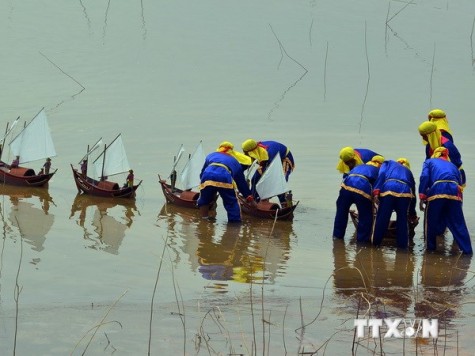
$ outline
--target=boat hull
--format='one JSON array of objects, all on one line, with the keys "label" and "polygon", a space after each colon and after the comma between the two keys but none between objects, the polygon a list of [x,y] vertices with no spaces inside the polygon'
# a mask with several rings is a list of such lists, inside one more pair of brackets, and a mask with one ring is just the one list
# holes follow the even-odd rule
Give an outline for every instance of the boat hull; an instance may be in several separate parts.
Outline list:
[{"label": "boat hull", "polygon": [[[389,224],[388,228],[384,236],[384,238],[396,239],[397,235],[396,222],[397,221],[391,220]],[[416,218],[418,219],[410,220],[408,221],[409,233],[409,237],[411,241],[414,238],[415,234],[415,229],[419,222],[419,217]],[[354,210],[350,210],[349,213],[351,219],[355,227],[356,230],[358,226],[359,217],[358,219],[358,214],[359,213]]]},{"label": "boat hull", "polygon": [[[258,218],[264,219],[293,220],[293,213],[299,202],[297,202],[290,207],[281,208],[278,204],[274,204],[266,202],[259,202],[257,205],[257,209],[248,204],[243,197],[239,196],[239,201],[241,208],[241,210],[244,214]],[[184,191],[177,188],[174,188],[164,180],[159,178],[163,193],[167,202],[168,203],[184,207],[196,209],[199,193],[191,191]]]},{"label": "boat hull", "polygon": [[102,182],[98,181],[86,176],[84,176],[80,173],[71,165],[72,170],[74,179],[78,190],[81,194],[85,194],[93,196],[111,198],[125,198],[134,199],[136,190],[141,185],[141,181],[136,185],[132,187],[120,187],[117,183],[108,181]]},{"label": "boat hull", "polygon": [[34,170],[29,168],[21,167],[10,169],[6,168],[8,167],[5,163],[1,162],[0,173],[0,184],[4,184],[22,187],[42,187],[46,185],[56,172],[56,169],[54,172],[47,174],[35,174]]}]

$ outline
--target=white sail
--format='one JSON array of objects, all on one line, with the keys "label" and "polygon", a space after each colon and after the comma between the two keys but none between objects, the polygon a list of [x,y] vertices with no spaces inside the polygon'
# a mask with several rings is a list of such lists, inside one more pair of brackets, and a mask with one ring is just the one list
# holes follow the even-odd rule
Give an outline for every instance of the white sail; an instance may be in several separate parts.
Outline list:
[{"label": "white sail", "polygon": [[180,176],[180,180],[182,184],[184,190],[191,189],[200,186],[200,174],[206,158],[201,141],[200,142],[193,153],[183,169]]},{"label": "white sail", "polygon": [[279,153],[278,153],[267,168],[262,176],[256,185],[256,189],[261,199],[267,199],[284,193],[288,191],[288,187],[283,170],[281,158]]},{"label": "white sail", "polygon": [[10,143],[10,149],[13,155],[20,157],[20,163],[24,163],[56,156],[56,153],[48,124],[47,117],[43,108],[31,121]]},{"label": "white sail", "polygon": [[122,138],[120,133],[113,142],[108,146],[104,150],[94,162],[94,166],[97,177],[106,176],[110,176],[122,173],[127,172],[130,168]]}]

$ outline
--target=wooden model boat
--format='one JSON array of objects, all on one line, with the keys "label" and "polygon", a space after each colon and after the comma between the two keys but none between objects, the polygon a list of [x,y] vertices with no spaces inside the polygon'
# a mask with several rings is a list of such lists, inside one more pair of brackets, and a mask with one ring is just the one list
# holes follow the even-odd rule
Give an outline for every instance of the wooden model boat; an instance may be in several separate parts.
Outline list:
[{"label": "wooden model boat", "polygon": [[71,165],[72,170],[74,178],[77,188],[80,193],[85,194],[101,197],[116,198],[135,198],[135,192],[140,185],[142,181],[132,187],[121,187],[118,183],[106,180],[102,181],[93,179],[92,177],[84,176],[74,168],[72,164]]},{"label": "wooden model boat", "polygon": [[188,208],[197,208],[197,201],[200,193],[194,191],[188,190],[183,190],[173,187],[164,180],[159,176],[159,182],[161,186],[163,193],[167,202],[168,203]]},{"label": "wooden model boat", "polygon": [[258,218],[270,219],[285,220],[293,220],[295,207],[296,208],[300,201],[292,202],[292,205],[290,206],[281,207],[279,204],[267,201],[261,201],[257,203],[257,208],[254,208],[247,203],[243,196],[239,196],[239,202],[243,213]]},{"label": "wooden model boat", "polygon": [[[396,222],[397,221],[391,220],[389,224],[388,229],[385,235],[385,237],[395,239],[397,235]],[[412,219],[414,220],[409,219],[408,221],[409,225],[409,238],[412,239],[415,235],[415,229],[419,222],[419,217],[416,218],[418,219]],[[349,213],[351,219],[356,229],[358,225],[358,215],[357,211],[353,210],[350,210]]]},{"label": "wooden model boat", "polygon": [[[47,117],[43,108],[23,129],[9,144],[10,149],[14,156],[19,156],[19,164],[40,160],[56,156],[56,152],[54,146],[47,121]],[[0,160],[0,183],[17,186],[28,187],[40,187],[45,186],[54,175],[56,171],[45,173],[40,169],[37,174],[34,169],[21,166],[13,168],[8,164]],[[18,117],[12,124],[10,128],[8,123],[1,147],[5,147],[5,139],[12,131],[19,119]],[[0,149],[0,158],[2,152]]]},{"label": "wooden model boat", "polygon": [[[109,146],[105,145],[103,150],[93,162],[95,171],[99,173],[100,177],[106,177],[101,179],[95,179],[80,172],[71,165],[74,179],[79,193],[101,197],[114,198],[135,198],[135,193],[142,181],[135,185],[131,186],[121,186],[118,182],[109,181],[107,177],[114,175],[127,172],[130,168],[120,133]],[[88,148],[87,155],[83,158],[87,163],[89,155],[102,144],[102,139],[99,139],[91,149]]]},{"label": "wooden model boat", "polygon": [[[175,184],[178,177],[175,169],[184,151],[182,145],[174,159],[174,164],[170,175],[171,179],[171,184],[168,183],[158,175],[159,181],[167,203],[173,204],[179,206],[196,209],[199,193],[193,190],[200,184],[199,173],[204,164],[205,158],[202,148],[201,142],[190,157],[179,177],[184,189],[177,188]],[[294,211],[299,202],[289,202],[289,206],[283,207],[276,203],[269,202],[268,199],[283,192],[287,192],[285,179],[281,168],[279,168],[280,161],[276,160],[277,164],[271,165],[265,175],[261,178],[260,183],[264,189],[259,192],[261,197],[266,197],[257,204],[257,208],[253,208],[242,196],[237,197],[243,213],[244,214],[258,218],[284,220],[292,220]],[[274,173],[278,178],[270,176]],[[275,166],[276,169],[270,168]]]},{"label": "wooden model boat", "polygon": [[[276,215],[278,220],[293,220],[293,213],[299,202],[298,201],[294,203],[289,207],[280,207],[279,204],[266,201],[260,201],[257,205],[257,210],[248,204],[242,196],[239,196],[239,202],[241,206],[241,210],[244,214],[258,218],[271,219],[276,219]],[[159,181],[161,185],[163,193],[167,202],[168,203],[183,207],[197,209],[197,201],[200,193],[189,190],[182,190],[178,188],[174,188],[159,176]]]}]

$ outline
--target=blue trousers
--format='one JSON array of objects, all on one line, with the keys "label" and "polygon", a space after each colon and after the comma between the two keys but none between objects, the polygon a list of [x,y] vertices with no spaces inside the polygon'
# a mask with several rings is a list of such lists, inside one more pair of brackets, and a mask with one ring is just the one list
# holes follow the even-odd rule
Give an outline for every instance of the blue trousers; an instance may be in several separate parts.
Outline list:
[{"label": "blue trousers", "polygon": [[197,202],[198,206],[209,204],[213,202],[217,193],[220,195],[223,202],[223,205],[227,213],[228,221],[231,222],[241,222],[241,212],[239,203],[237,198],[234,189],[216,187],[216,186],[209,185],[200,191],[200,196]]},{"label": "blue trousers", "polygon": [[426,246],[427,250],[436,250],[436,237],[442,233],[448,227],[461,251],[466,254],[472,254],[473,252],[469,233],[466,224],[462,208],[462,202],[457,200],[440,198],[439,199],[435,199],[427,203],[424,222],[424,234],[426,241]]},{"label": "blue trousers", "polygon": [[411,202],[411,198],[401,197],[397,197],[390,195],[386,195],[388,196],[380,197],[379,204],[373,236],[373,245],[380,245],[387,230],[389,225],[392,212],[395,211],[397,218],[396,222],[397,240],[397,246],[401,248],[407,248],[409,240],[408,217],[409,207]]},{"label": "blue trousers", "polygon": [[344,238],[348,222],[350,208],[352,204],[355,204],[358,210],[359,220],[356,233],[358,242],[366,242],[370,241],[371,231],[372,233],[373,217],[373,205],[371,200],[357,193],[341,188],[340,191],[339,196],[336,202],[336,214],[334,222],[333,237],[341,239]]}]

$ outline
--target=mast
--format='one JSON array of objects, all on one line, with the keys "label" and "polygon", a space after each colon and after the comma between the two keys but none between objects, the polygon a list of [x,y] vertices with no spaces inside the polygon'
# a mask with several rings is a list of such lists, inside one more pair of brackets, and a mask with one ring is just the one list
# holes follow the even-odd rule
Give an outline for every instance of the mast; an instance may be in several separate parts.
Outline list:
[{"label": "mast", "polygon": [[18,121],[20,118],[20,116],[18,116],[16,120],[14,120],[10,128],[9,129],[9,125],[8,121],[7,124],[4,137],[3,138],[0,149],[0,159],[1,161],[2,154],[5,146],[5,142],[7,137],[16,125]]},{"label": "mast", "polygon": [[102,171],[100,179],[101,181],[104,180],[105,180],[104,177],[104,173],[105,159],[107,146],[106,144],[103,152],[103,156]]}]

